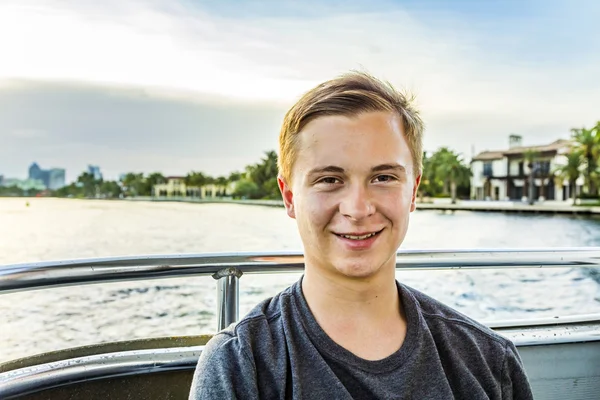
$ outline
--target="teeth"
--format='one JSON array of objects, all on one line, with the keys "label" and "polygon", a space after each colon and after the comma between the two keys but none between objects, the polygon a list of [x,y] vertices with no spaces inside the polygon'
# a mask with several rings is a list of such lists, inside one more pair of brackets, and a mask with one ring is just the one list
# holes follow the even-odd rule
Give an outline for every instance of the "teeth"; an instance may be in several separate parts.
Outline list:
[{"label": "teeth", "polygon": [[360,236],[346,235],[341,235],[342,237],[354,240],[362,240],[366,239],[375,235],[377,233],[371,233],[369,234]]}]

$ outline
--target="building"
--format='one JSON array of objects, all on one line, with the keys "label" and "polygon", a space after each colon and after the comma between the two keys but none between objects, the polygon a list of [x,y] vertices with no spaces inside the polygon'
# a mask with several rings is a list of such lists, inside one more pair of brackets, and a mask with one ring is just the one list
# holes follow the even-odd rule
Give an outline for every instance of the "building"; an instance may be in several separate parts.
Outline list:
[{"label": "building", "polygon": [[13,186],[25,191],[32,190],[42,191],[46,189],[45,183],[38,179],[24,179],[26,180],[16,179],[7,178],[2,180],[2,184],[0,186],[11,187]]},{"label": "building", "polygon": [[201,197],[201,190],[199,187],[186,185],[185,181],[185,177],[181,176],[170,176],[166,177],[167,183],[158,184],[154,185],[153,190],[153,197]]},{"label": "building", "polygon": [[48,171],[48,180],[46,183],[47,188],[51,190],[55,190],[61,188],[65,186],[65,169],[53,168]]},{"label": "building", "polygon": [[582,176],[576,183],[576,194],[570,193],[569,183],[556,177],[554,172],[558,167],[566,163],[566,155],[571,147],[571,141],[560,139],[546,145],[532,146],[522,146],[522,137],[517,135],[510,135],[508,149],[495,151],[484,151],[475,156],[471,162],[471,198],[477,200],[504,200],[523,201],[528,198],[531,172],[527,158],[532,156],[533,178],[533,199],[538,201],[551,200],[564,201],[580,193],[583,182]]},{"label": "building", "polygon": [[34,181],[41,181],[45,187],[44,188],[55,190],[65,186],[65,170],[58,168],[54,168],[47,170],[41,169],[38,164],[34,162],[29,168],[28,173],[28,179]]},{"label": "building", "polygon": [[88,173],[92,175],[93,176],[95,180],[102,180],[103,178],[101,171],[99,166],[89,165],[88,166]]},{"label": "building", "polygon": [[34,180],[39,180],[44,181],[43,176],[44,178],[45,172],[45,171],[40,168],[38,164],[34,162],[29,168],[28,173],[28,178]]},{"label": "building", "polygon": [[181,197],[202,198],[225,197],[231,196],[235,189],[237,182],[230,182],[225,185],[221,185],[214,183],[204,185],[200,187],[194,186],[189,186],[185,184],[185,177],[181,176],[171,176],[166,178],[167,182],[162,184],[157,184],[153,186],[152,197]]}]

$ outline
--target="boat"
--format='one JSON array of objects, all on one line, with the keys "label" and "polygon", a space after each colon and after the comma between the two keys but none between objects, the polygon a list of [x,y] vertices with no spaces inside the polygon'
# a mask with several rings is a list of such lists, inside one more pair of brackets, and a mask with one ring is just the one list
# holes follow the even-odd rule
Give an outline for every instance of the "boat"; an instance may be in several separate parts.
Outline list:
[{"label": "boat", "polygon": [[[210,335],[163,337],[98,344],[34,355],[0,364],[0,399],[152,399],[187,399],[194,370],[205,343],[210,339]],[[304,265],[303,253],[297,252],[266,252],[262,253],[223,253],[119,257],[8,265],[0,267],[0,294],[30,290],[42,290],[54,287],[108,282],[190,276],[213,277],[217,286],[217,331],[239,320],[239,289],[245,274],[302,272]],[[519,320],[496,321],[487,325],[515,343],[522,359],[536,399],[597,399],[600,392],[600,313],[562,317]],[[600,248],[546,249],[407,250],[397,252],[397,269],[435,270],[440,269],[548,268],[564,267],[575,268],[600,268]]]}]

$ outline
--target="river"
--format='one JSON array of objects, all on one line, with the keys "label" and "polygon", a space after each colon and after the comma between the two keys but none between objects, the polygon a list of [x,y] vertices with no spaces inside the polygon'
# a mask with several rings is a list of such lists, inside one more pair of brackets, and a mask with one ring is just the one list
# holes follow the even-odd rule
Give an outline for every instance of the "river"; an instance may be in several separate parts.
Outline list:
[{"label": "river", "polygon": [[[301,250],[301,242],[294,221],[287,216],[282,208],[228,204],[202,204],[85,200],[0,198],[0,265],[23,262],[123,255],[282,250]],[[215,331],[215,281],[207,277],[187,278],[124,282],[49,289],[0,295],[0,362],[41,352],[108,341],[149,337],[211,333]],[[561,268],[528,270],[514,269],[506,270],[398,271],[398,279],[441,300],[474,318],[483,322],[498,319],[558,316],[600,312],[600,274],[595,270]],[[506,248],[600,246],[600,219],[590,217],[464,212],[447,213],[417,210],[413,215],[403,249]],[[280,291],[298,278],[298,274],[246,275],[241,279],[240,314],[244,314],[259,301]]]}]

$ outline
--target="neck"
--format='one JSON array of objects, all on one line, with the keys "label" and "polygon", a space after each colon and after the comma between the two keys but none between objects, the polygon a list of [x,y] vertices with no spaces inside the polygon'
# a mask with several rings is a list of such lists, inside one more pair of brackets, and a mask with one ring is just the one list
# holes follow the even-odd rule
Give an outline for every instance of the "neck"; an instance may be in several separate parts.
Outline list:
[{"label": "neck", "polygon": [[395,265],[385,266],[372,276],[367,278],[352,278],[346,277],[336,271],[317,267],[307,262],[302,283],[302,290],[312,313],[323,331],[336,343],[359,357],[369,360],[379,360],[390,356],[402,346],[407,333],[407,322],[395,281]]},{"label": "neck", "polygon": [[386,267],[373,276],[365,278],[351,278],[343,276],[336,272],[331,272],[320,268],[307,265],[302,283],[303,293],[311,310],[319,323],[326,320],[341,319],[348,321],[359,321],[369,320],[371,324],[380,321],[384,323],[389,322],[390,318],[400,318],[400,301],[395,280],[395,267]]}]

